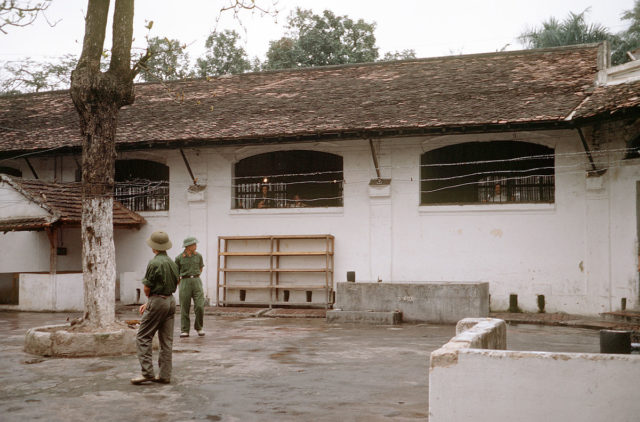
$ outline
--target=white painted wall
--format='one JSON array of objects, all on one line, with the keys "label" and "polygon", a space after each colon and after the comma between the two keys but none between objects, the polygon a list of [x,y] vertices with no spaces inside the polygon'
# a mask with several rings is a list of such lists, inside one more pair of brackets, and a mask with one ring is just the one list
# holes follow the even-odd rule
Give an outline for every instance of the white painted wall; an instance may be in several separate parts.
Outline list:
[{"label": "white painted wall", "polygon": [[22,273],[19,277],[19,305],[4,305],[0,306],[1,309],[14,309],[24,311],[82,311],[84,306],[82,273],[60,273],[53,275],[46,273]]},{"label": "white painted wall", "polygon": [[[200,195],[189,194],[187,188],[192,182],[178,150],[127,152],[122,158],[140,158],[166,163],[170,168],[170,211],[142,213],[148,223],[139,230],[118,230],[115,235],[118,272],[143,272],[152,254],[144,242],[155,229],[168,232],[174,245],[168,254],[173,257],[180,253],[182,240],[189,235],[200,239],[198,249],[205,259],[203,278],[205,293],[211,300],[215,299],[217,237],[223,235],[306,234],[330,233],[335,236],[335,281],[344,281],[347,271],[355,271],[357,280],[401,282],[416,281],[485,281],[490,283],[492,310],[507,309],[510,294],[517,294],[520,307],[526,311],[537,311],[537,295],[545,294],[547,311],[590,314],[619,309],[621,298],[627,298],[627,308],[639,307],[635,184],[640,178],[640,159],[620,161],[614,155],[609,159],[614,167],[601,178],[586,180],[587,160],[576,131],[424,137],[375,140],[383,177],[392,179],[390,188],[382,194],[368,185],[376,174],[367,140],[192,149],[185,151],[195,176],[207,189]],[[556,202],[552,204],[525,204],[446,206],[419,206],[420,155],[427,150],[461,142],[507,140],[514,139],[538,143],[556,148]],[[278,149],[312,149],[342,156],[344,167],[344,207],[330,208],[264,209],[231,210],[233,165],[240,159]],[[0,234],[0,246],[9,251],[0,261],[1,272],[46,270],[48,266],[47,236],[32,233]],[[57,171],[65,181],[73,180],[75,163],[67,156]],[[610,149],[625,146],[614,139],[599,148]],[[53,159],[45,161],[43,174],[53,174]],[[19,246],[6,249],[7,244]]]},{"label": "white painted wall", "polygon": [[441,348],[432,353],[429,375],[429,420],[433,422],[451,422],[477,420],[497,422],[577,421],[596,422],[607,421],[636,422],[640,413],[640,403],[637,399],[637,380],[640,375],[640,355],[532,352],[488,350],[501,347],[498,337],[503,337],[506,344],[506,331],[503,320],[479,320],[478,324],[463,324],[462,329],[471,329],[460,333]]}]

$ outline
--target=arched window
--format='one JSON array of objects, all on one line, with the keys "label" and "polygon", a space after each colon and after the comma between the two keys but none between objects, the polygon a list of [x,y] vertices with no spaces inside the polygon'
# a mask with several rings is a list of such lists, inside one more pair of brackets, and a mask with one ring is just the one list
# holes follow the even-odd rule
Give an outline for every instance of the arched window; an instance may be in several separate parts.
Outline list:
[{"label": "arched window", "polygon": [[10,176],[21,177],[22,177],[22,172],[18,169],[17,169],[10,167],[0,166],[0,174],[6,174]]},{"label": "arched window", "polygon": [[640,134],[639,134],[627,141],[627,151],[625,157],[625,159],[629,159],[638,158],[640,157]]},{"label": "arched window", "polygon": [[508,141],[495,141],[493,142],[473,142],[453,145],[426,152],[421,157],[421,205],[444,204],[522,203],[554,203],[554,149],[531,143]]},{"label": "arched window", "polygon": [[132,211],[160,211],[169,209],[169,167],[163,164],[147,160],[133,159],[128,160],[117,160],[115,164],[115,198]]},{"label": "arched window", "polygon": [[301,150],[279,151],[261,154],[249,157],[239,161],[235,166],[233,208],[274,208],[297,207],[338,207],[343,205],[343,162],[342,157],[329,153]]}]

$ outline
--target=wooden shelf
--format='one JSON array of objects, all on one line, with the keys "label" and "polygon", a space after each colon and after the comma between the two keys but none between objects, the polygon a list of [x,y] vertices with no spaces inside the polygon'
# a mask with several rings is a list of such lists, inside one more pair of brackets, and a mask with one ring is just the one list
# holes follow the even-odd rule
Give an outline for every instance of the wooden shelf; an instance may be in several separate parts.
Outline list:
[{"label": "wooden shelf", "polygon": [[318,256],[333,255],[333,252],[315,251],[309,252],[253,252],[224,252],[220,253],[220,256]]},{"label": "wooden shelf", "polygon": [[265,288],[264,285],[248,285],[235,284],[231,285],[222,285],[218,286],[227,289],[242,290],[262,290]]},{"label": "wooden shelf", "polygon": [[218,254],[221,256],[270,256],[273,254],[270,252],[222,252]]},{"label": "wooden shelf", "polygon": [[[271,305],[282,306],[310,307],[325,307],[325,303],[319,302],[291,302],[279,301],[275,301],[271,303]],[[260,306],[265,304],[262,302],[234,301],[219,301],[219,303],[224,305],[231,306]]]},{"label": "wooden shelf", "polygon": [[307,268],[297,269],[285,268],[263,269],[253,269],[231,268],[220,268],[220,272],[332,272],[332,269],[320,268]]},{"label": "wooden shelf", "polygon": [[308,252],[274,252],[273,255],[276,256],[318,256],[333,255],[333,252],[323,251],[312,251]]},{"label": "wooden shelf", "polygon": [[317,290],[324,289],[327,287],[323,285],[291,285],[279,284],[271,287],[275,289],[286,290]]},{"label": "wooden shelf", "polygon": [[[219,236],[218,241],[218,269],[216,299],[217,305],[257,305],[319,306],[330,307],[333,302],[333,275],[334,237],[328,234],[318,235],[271,235],[249,236]],[[294,292],[314,290],[315,302],[304,301],[304,293]],[[323,302],[317,301],[318,290],[322,290]],[[301,274],[297,284],[295,274]],[[286,290],[294,291],[290,294],[283,292]],[[247,251],[237,251],[240,247]],[[299,264],[308,268],[299,268]],[[307,300],[311,294],[307,292]],[[241,290],[250,291],[237,293]],[[260,276],[250,274],[265,274]],[[284,301],[285,297],[291,301]]]},{"label": "wooden shelf", "polygon": [[317,235],[270,235],[248,236],[220,236],[219,238],[230,240],[259,240],[282,239],[322,239],[329,238],[333,239],[333,235],[327,234],[319,234]]},{"label": "wooden shelf", "polygon": [[274,269],[274,272],[324,272],[328,272],[332,273],[333,271],[332,269],[326,268],[301,268],[297,269],[289,268],[281,268],[277,269]]},{"label": "wooden shelf", "polygon": [[228,289],[243,290],[250,290],[254,289],[258,290],[263,289],[269,289],[292,290],[318,290],[327,288],[323,285],[298,285],[284,284],[263,286],[249,285],[231,284],[229,285],[221,285],[220,287]]},{"label": "wooden shelf", "polygon": [[224,272],[272,272],[275,270],[271,269],[256,269],[228,268],[220,268],[219,271]]}]

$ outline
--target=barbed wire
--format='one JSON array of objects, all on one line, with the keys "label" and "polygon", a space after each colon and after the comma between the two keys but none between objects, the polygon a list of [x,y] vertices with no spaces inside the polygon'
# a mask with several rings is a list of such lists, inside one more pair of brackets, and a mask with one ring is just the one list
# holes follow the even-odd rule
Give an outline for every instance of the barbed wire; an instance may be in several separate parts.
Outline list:
[{"label": "barbed wire", "polygon": [[[397,182],[422,182],[454,180],[467,177],[484,175],[518,173],[527,173],[532,171],[585,168],[578,173],[591,171],[588,168],[589,164],[587,161],[568,165],[562,165],[535,167],[530,168],[507,170],[492,170],[462,173],[457,175],[449,176],[405,179],[394,177],[393,180]],[[370,178],[359,180],[349,180],[341,177],[341,179],[319,180],[308,180],[284,182],[271,182],[265,183],[258,181],[243,184],[233,183],[208,184],[213,187],[236,188],[250,185],[257,186],[265,185],[269,187],[284,187],[292,185],[333,184],[343,183],[343,184],[366,183],[370,182]],[[154,181],[147,179],[135,179],[130,181],[120,181],[114,183],[115,188],[124,187],[140,189],[141,192],[151,192],[160,190],[169,187],[169,181]],[[607,169],[617,167],[628,160],[623,159],[613,160],[594,162],[600,166],[605,165]],[[310,172],[308,173],[283,173],[271,175],[273,177],[287,177],[317,175],[324,172]],[[559,176],[566,174],[576,174],[576,172],[566,172],[562,170],[556,171],[552,174],[542,174],[546,176],[552,175]],[[62,184],[76,184],[81,187],[82,182],[65,182]],[[97,182],[92,185],[108,185],[108,183],[103,183]],[[394,169],[410,167],[396,167]],[[253,176],[254,179],[261,178]],[[232,180],[241,178],[231,178]]]},{"label": "barbed wire", "polygon": [[[502,163],[517,161],[572,157],[583,158],[578,162],[571,164],[562,164],[516,169],[473,171],[447,176],[420,178],[393,178],[394,183],[421,183],[434,182],[444,182],[478,176],[496,176],[502,181],[507,181],[535,177],[556,177],[587,173],[591,171],[584,152],[569,152],[564,153],[536,155],[492,160],[479,160],[456,163],[432,163],[416,166],[381,166],[381,168],[392,170],[442,166],[463,166]],[[232,189],[235,193],[229,197],[234,201],[253,201],[260,199],[258,187],[264,185],[264,179],[312,177],[334,175],[342,177],[328,180],[317,180],[272,181],[266,183],[272,193],[277,192],[281,195],[286,195],[288,186],[339,185],[341,191],[345,185],[369,184],[370,178],[348,180],[344,178],[344,170],[321,171],[286,173],[252,176],[239,176],[231,178],[232,183],[219,183],[208,185],[217,188]],[[101,196],[114,198],[124,203],[130,203],[137,200],[169,201],[169,181],[161,181],[145,179],[132,179],[134,180],[114,182],[115,191]],[[594,163],[602,170],[614,169],[623,165],[627,160],[619,157],[622,153],[637,152],[637,148],[614,148],[593,151]],[[315,203],[321,201],[342,201],[345,195],[306,198],[293,199],[282,196],[278,198],[267,198],[284,204],[307,203]],[[432,189],[420,189],[420,193],[425,194],[472,185],[486,185],[489,181],[485,179],[447,185]],[[27,156],[36,155],[41,152],[32,152],[0,161],[3,162]],[[244,196],[237,196],[238,190],[250,186]],[[2,209],[20,202],[3,201]],[[538,171],[553,170],[552,174],[539,173],[527,174]],[[248,183],[238,183],[239,180],[253,180]],[[46,151],[52,151],[61,147],[54,147]],[[369,167],[362,171],[370,171]],[[611,157],[617,153],[618,157]],[[82,182],[75,182],[80,186]]]}]

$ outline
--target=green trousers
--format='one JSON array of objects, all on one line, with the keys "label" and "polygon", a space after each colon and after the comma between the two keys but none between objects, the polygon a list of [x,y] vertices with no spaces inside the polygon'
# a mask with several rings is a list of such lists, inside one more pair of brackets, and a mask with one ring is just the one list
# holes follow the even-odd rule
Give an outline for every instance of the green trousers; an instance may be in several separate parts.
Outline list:
[{"label": "green trousers", "polygon": [[160,349],[158,360],[159,368],[159,377],[167,380],[171,379],[172,367],[172,351],[175,308],[175,300],[172,294],[166,297],[154,296],[149,297],[145,311],[141,319],[136,338],[137,350],[137,354],[141,367],[142,375],[149,378],[154,376],[154,371],[152,357],[152,339],[157,331],[158,334]]},{"label": "green trousers", "polygon": [[191,300],[193,297],[195,319],[194,322],[194,330],[201,330],[203,327],[204,303],[204,297],[202,283],[199,277],[189,278],[180,280],[179,293],[181,317],[181,332],[185,332],[188,333],[190,329],[190,319],[189,315],[191,306]]}]

